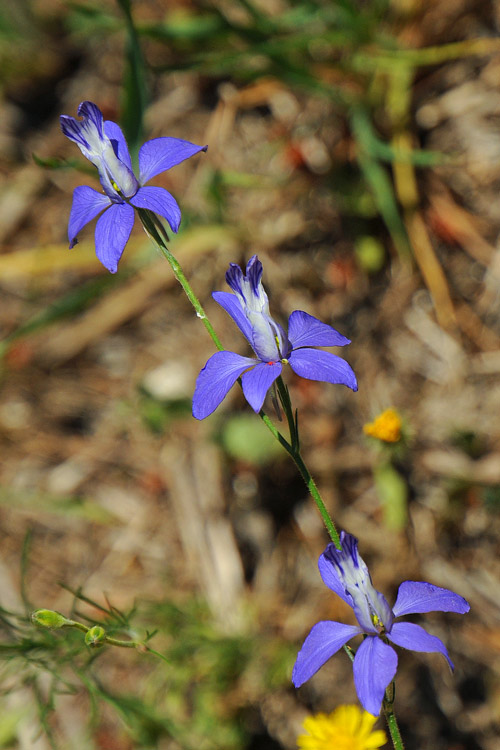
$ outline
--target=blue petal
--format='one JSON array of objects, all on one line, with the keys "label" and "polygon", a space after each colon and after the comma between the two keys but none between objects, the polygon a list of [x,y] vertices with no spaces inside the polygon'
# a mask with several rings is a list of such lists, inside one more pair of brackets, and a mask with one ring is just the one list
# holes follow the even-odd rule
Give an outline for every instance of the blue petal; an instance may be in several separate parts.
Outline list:
[{"label": "blue petal", "polygon": [[104,132],[111,142],[116,155],[127,167],[131,172],[133,169],[130,155],[125,137],[119,125],[111,121],[104,121]]},{"label": "blue petal", "polygon": [[237,297],[232,293],[216,291],[212,293],[213,299],[228,313],[245,337],[250,345],[252,347],[252,327],[247,318]]},{"label": "blue petal", "polygon": [[88,119],[96,128],[101,139],[103,135],[103,118],[102,113],[98,106],[94,103],[89,101],[80,102],[77,112],[78,116]]},{"label": "blue petal", "polygon": [[290,365],[296,374],[307,379],[327,382],[335,384],[343,384],[355,391],[357,390],[357,383],[355,375],[349,364],[341,358],[331,353],[318,350],[305,348],[303,349],[294,350],[288,358]]},{"label": "blue petal", "polygon": [[[263,267],[257,255],[253,255],[249,260],[246,267],[246,277],[253,293],[256,297],[260,297],[262,288],[261,283],[263,272]],[[265,300],[267,303],[267,294]]]},{"label": "blue petal", "polygon": [[102,211],[111,205],[111,201],[109,197],[98,192],[87,186],[76,187],[73,193],[73,200],[68,227],[68,237],[71,249],[77,243],[77,235],[85,225],[93,219]]},{"label": "blue petal", "polygon": [[[318,564],[321,577],[325,585],[340,597],[344,602],[353,608],[353,600],[349,593],[346,591],[345,586],[340,577],[336,567],[332,563],[331,559],[325,556],[330,552],[330,549],[336,550],[335,545],[329,544],[324,553],[319,557]],[[344,549],[345,532],[341,531],[340,536],[341,547]]]},{"label": "blue petal", "polygon": [[[226,282],[235,293],[241,295],[243,298],[243,291],[244,275],[239,265],[235,263],[230,263],[225,275]],[[260,263],[260,277],[262,274],[262,266]],[[258,256],[252,256],[252,258],[249,262]]]},{"label": "blue petal", "polygon": [[291,351],[291,347],[288,341],[286,334],[280,325],[275,322],[268,314],[257,311],[251,311],[247,307],[245,311],[252,329],[252,347],[260,360],[264,362],[274,362],[288,357]]},{"label": "blue petal", "polygon": [[219,351],[212,356],[198,375],[193,400],[192,412],[194,417],[200,420],[206,418],[217,408],[239,376],[250,367],[254,366],[256,361],[228,351]]},{"label": "blue petal", "polygon": [[[117,149],[128,152],[124,137],[118,135],[119,128],[112,123],[108,130],[112,132],[115,137],[112,143],[105,130],[102,114],[98,107],[91,102],[81,102],[77,113],[84,118],[80,121],[64,115],[60,119],[62,132],[77,144],[85,157],[91,161],[98,169],[100,181],[107,195],[113,199],[120,200],[122,196],[130,197],[136,193],[139,186],[130,166],[130,157],[126,156],[124,161],[117,156]],[[117,143],[116,137],[121,142]]]},{"label": "blue petal", "polygon": [[396,602],[393,608],[394,617],[397,617],[408,614],[421,613],[425,613],[433,611],[438,611],[453,612],[463,614],[469,611],[470,606],[464,598],[447,589],[438,587],[426,582],[404,581],[399,588]]},{"label": "blue petal", "polygon": [[165,218],[174,232],[178,232],[181,218],[181,211],[174,197],[166,190],[160,187],[141,187],[138,191],[129,201],[138,208],[143,208],[148,209]]},{"label": "blue petal", "polygon": [[134,211],[132,207],[125,203],[120,204],[113,204],[100,218],[97,223],[95,232],[96,250],[97,256],[102,263],[111,273],[115,273],[120,259],[131,232],[134,221]]},{"label": "blue petal", "polygon": [[64,135],[81,147],[88,149],[89,148],[89,144],[82,133],[79,121],[72,117],[65,115],[60,115],[60,123],[61,129]]},{"label": "blue petal", "polygon": [[260,360],[264,362],[274,362],[287,355],[290,348],[285,332],[271,317],[263,313],[250,311],[245,305],[244,298],[237,294],[222,292],[214,292],[212,295],[216,302],[221,305],[232,318],[237,325]]},{"label": "blue petal", "polygon": [[454,666],[443,643],[438,637],[430,635],[421,626],[411,623],[395,623],[392,627],[391,631],[386,634],[388,639],[396,645],[413,651],[431,653],[437,652],[442,654],[446,658],[451,669],[453,672]]},{"label": "blue petal", "polygon": [[243,392],[247,401],[256,413],[260,412],[268,389],[280,374],[282,370],[282,366],[280,362],[275,363],[267,362],[259,364],[242,376],[242,382]]},{"label": "blue petal", "polygon": [[165,171],[187,159],[199,152],[207,150],[207,146],[200,146],[184,140],[168,137],[162,137],[147,141],[141,148],[138,155],[140,170],[140,183],[143,185],[155,176]]},{"label": "blue petal", "polygon": [[267,295],[261,282],[263,271],[262,265],[256,254],[249,259],[246,268],[245,276],[238,264],[232,263],[229,264],[229,268],[226,274],[226,282],[239,298],[242,305],[248,312],[257,312],[269,315],[269,305]]},{"label": "blue petal", "polygon": [[[262,265],[255,254],[248,262],[246,268],[246,276],[242,273],[241,269],[236,263],[230,263],[226,276],[227,283],[233,290],[251,329],[248,338],[252,347],[260,360],[264,362],[274,362],[280,359],[288,358],[292,348],[287,336],[282,327],[273,320],[269,313],[269,304],[267,295],[261,282],[263,270]],[[245,335],[247,335],[247,330],[245,326]]]},{"label": "blue petal", "polygon": [[[342,550],[338,550],[333,543],[329,544],[319,561],[319,566],[324,582],[343,598],[353,609],[357,619],[364,632],[377,634],[382,626],[388,631],[391,627],[394,619],[392,611],[383,595],[374,588],[367,566],[359,554],[357,548],[358,540],[352,535],[342,532],[340,538]],[[343,588],[343,594],[338,592]]]},{"label": "blue petal", "polygon": [[343,346],[350,343],[350,340],[343,336],[333,328],[314,317],[300,310],[296,310],[289,316],[288,331],[288,337],[294,349],[306,346]]},{"label": "blue petal", "polygon": [[78,145],[84,151],[91,151],[94,140],[103,138],[103,119],[102,114],[98,107],[91,102],[85,101],[80,104],[77,111],[78,115],[84,118],[81,122],[70,116],[64,115],[60,115],[60,123],[63,134]]},{"label": "blue petal", "polygon": [[323,621],[316,624],[311,630],[298,654],[292,673],[292,681],[297,688],[312,677],[337,651],[353,637],[362,633],[358,627],[332,621]]},{"label": "blue petal", "polygon": [[393,649],[375,636],[370,636],[365,639],[357,650],[353,665],[354,679],[358,697],[365,710],[375,716],[379,715],[386,688],[393,679],[396,673],[398,660],[397,655]]}]

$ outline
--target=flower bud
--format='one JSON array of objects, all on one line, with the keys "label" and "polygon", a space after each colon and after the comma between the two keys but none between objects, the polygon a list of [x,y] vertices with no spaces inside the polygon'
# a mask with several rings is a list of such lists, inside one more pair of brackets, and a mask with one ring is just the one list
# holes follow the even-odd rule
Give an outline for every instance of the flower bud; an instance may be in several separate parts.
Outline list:
[{"label": "flower bud", "polygon": [[104,628],[98,625],[95,625],[86,632],[85,637],[85,644],[88,646],[93,648],[103,646],[106,640],[106,632]]},{"label": "flower bud", "polygon": [[70,621],[60,613],[46,609],[40,609],[35,611],[31,615],[31,620],[36,625],[50,629],[58,629],[63,627],[69,623]]}]

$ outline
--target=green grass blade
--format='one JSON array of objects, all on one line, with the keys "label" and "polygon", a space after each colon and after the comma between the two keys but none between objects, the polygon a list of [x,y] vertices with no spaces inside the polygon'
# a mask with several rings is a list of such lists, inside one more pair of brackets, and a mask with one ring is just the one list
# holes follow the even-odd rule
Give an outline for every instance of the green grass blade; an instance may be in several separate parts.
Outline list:
[{"label": "green grass blade", "polygon": [[125,18],[127,37],[125,53],[125,71],[123,85],[123,100],[121,121],[133,161],[136,160],[138,151],[143,139],[143,123],[144,113],[149,100],[146,71],[144,60],[137,31],[132,16],[130,0],[117,0]]}]

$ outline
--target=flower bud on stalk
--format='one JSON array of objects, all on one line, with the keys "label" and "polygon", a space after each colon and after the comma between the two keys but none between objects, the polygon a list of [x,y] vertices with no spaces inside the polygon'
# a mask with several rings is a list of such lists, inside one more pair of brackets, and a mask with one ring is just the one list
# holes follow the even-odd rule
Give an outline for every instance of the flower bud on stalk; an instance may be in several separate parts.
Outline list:
[{"label": "flower bud on stalk", "polygon": [[35,625],[53,630],[54,629],[58,629],[72,624],[73,623],[60,613],[46,609],[40,609],[35,611],[31,615],[31,620]]},{"label": "flower bud on stalk", "polygon": [[96,625],[91,627],[85,635],[85,644],[92,648],[100,647],[104,645],[107,637],[105,629],[102,626]]}]

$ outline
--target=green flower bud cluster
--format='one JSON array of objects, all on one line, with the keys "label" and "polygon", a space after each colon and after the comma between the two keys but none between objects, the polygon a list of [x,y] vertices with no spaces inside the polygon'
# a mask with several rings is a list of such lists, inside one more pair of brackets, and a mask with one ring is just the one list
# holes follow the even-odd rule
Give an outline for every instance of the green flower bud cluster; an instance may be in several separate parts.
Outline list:
[{"label": "green flower bud cluster", "polygon": [[[100,647],[106,644],[127,648],[134,648],[143,653],[148,652],[156,653],[142,642],[131,640],[120,640],[107,635],[106,631],[101,625],[95,625],[90,627],[80,622],[69,619],[58,612],[46,609],[41,609],[34,611],[31,615],[31,622],[39,627],[51,630],[59,629],[67,627],[76,629],[81,631],[85,634],[84,639],[85,644],[91,648],[95,648]],[[162,658],[161,654],[156,654]]]}]

